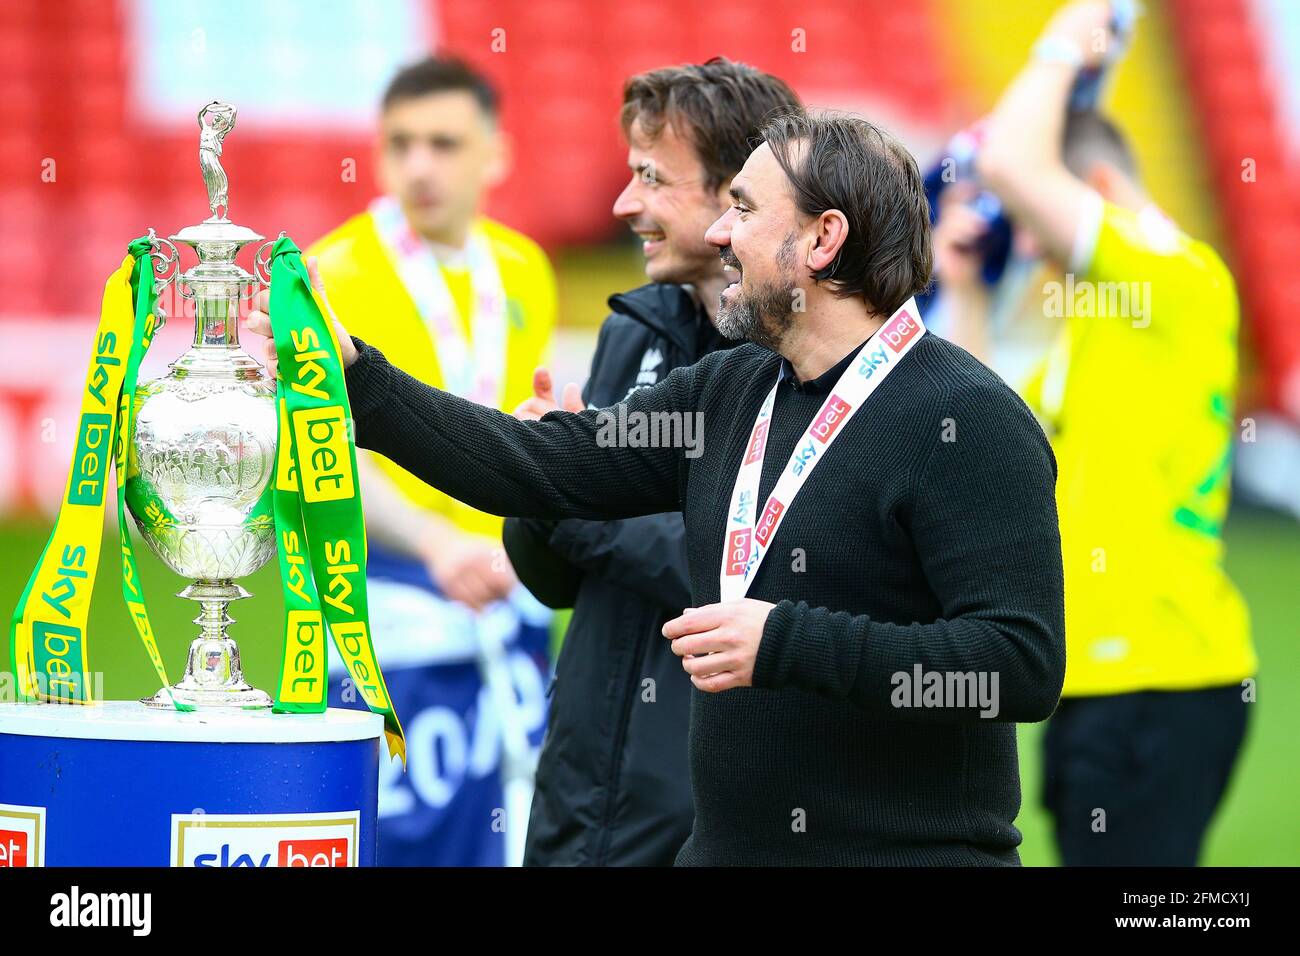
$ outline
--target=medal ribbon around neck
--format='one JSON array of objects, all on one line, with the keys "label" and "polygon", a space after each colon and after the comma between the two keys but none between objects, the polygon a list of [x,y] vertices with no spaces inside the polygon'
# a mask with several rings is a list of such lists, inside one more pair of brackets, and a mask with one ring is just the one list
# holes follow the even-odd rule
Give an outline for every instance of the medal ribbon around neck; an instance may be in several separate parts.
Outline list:
[{"label": "medal ribbon around neck", "polygon": [[726,520],[720,576],[720,601],[731,601],[745,596],[777,531],[806,480],[848,422],[926,331],[914,300],[910,298],[855,355],[795,447],[786,466],[757,518],[757,500],[772,412],[781,377],[766,396],[756,418],[734,484]]},{"label": "medal ribbon around neck", "polygon": [[371,203],[370,212],[381,242],[388,253],[398,275],[434,341],[436,357],[447,390],[466,399],[496,408],[503,402],[508,329],[507,298],[489,239],[479,227],[471,231],[465,251],[469,271],[473,308],[471,327],[472,344],[467,343],[455,304],[436,256],[429,244],[413,232],[397,200],[385,195]]}]

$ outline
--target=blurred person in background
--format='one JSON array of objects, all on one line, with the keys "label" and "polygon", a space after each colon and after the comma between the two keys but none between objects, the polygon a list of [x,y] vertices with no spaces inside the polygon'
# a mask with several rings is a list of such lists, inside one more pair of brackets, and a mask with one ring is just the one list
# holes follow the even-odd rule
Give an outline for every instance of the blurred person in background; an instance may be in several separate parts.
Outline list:
[{"label": "blurred person in background", "polygon": [[[525,861],[529,865],[671,865],[691,831],[693,816],[687,753],[691,681],[660,631],[691,602],[682,514],[672,513],[609,521],[508,519],[504,530],[507,552],[522,581],[548,606],[575,609],[557,664],[547,735],[539,763]],[[569,410],[611,406],[715,350],[733,345],[713,327],[721,290],[729,283],[716,249],[705,241],[706,229],[731,205],[727,190],[769,115],[799,107],[799,99],[783,81],[743,64],[716,58],[704,64],[663,68],[632,77],[625,85],[621,121],[628,144],[629,182],[615,201],[612,213],[641,238],[648,284],[610,297],[584,393],[569,385],[562,403]],[[536,418],[558,407],[548,372],[540,369],[534,397],[515,412],[522,418]]]},{"label": "blurred person in background", "polygon": [[[1223,568],[1222,525],[1227,511],[1237,362],[1238,301],[1232,276],[1211,247],[1184,234],[1159,211],[1142,189],[1131,148],[1115,124],[1094,112],[1069,113],[1068,96],[1078,70],[1098,65],[1105,52],[1109,4],[1090,2],[1068,5],[1049,23],[1027,64],[1001,98],[987,124],[975,169],[983,185],[1001,200],[1027,245],[1035,245],[1056,273],[1043,289],[1045,315],[1059,319],[1059,336],[1021,390],[1051,435],[1059,469],[1057,491],[1066,582],[1067,669],[1062,701],[1044,737],[1044,802],[1053,815],[1061,860],[1067,865],[1195,865],[1209,821],[1222,798],[1244,737],[1248,694],[1243,684],[1257,669],[1245,605]],[[980,283],[978,247],[986,222],[963,203],[974,190],[948,190],[935,234],[936,265],[952,338],[987,361],[989,294]]]},{"label": "blurred person in background", "polygon": [[[383,95],[376,158],[382,196],[309,248],[330,291],[331,305],[359,334],[380,344],[422,381],[492,407],[511,410],[531,394],[531,371],[544,359],[557,315],[554,275],[546,256],[533,241],[480,213],[488,192],[508,172],[508,140],[498,124],[498,95],[487,79],[452,57],[429,57],[398,72]],[[500,821],[493,825],[492,809],[503,806],[496,774],[500,740],[523,729],[539,736],[544,722],[547,612],[521,589],[500,545],[501,518],[475,511],[413,478],[383,457],[361,454],[374,632],[391,691],[411,734],[411,765],[405,777],[388,767],[381,783],[380,861],[386,864],[501,864]],[[508,645],[508,666],[524,704],[517,714],[488,694],[485,668],[502,664],[502,655],[484,659],[485,649]]]}]

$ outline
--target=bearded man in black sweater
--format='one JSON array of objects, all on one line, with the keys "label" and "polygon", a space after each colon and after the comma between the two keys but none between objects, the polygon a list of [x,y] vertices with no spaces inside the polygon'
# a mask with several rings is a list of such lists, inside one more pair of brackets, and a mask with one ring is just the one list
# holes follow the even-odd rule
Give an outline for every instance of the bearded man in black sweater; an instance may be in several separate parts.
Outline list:
[{"label": "bearded man in black sweater", "polygon": [[[480,510],[521,517],[611,519],[682,510],[694,606],[663,628],[694,684],[689,746],[696,821],[678,864],[1016,865],[1020,795],[1014,721],[1043,721],[1055,708],[1064,676],[1063,583],[1051,448],[1028,409],[1006,385],[967,353],[923,329],[911,297],[927,285],[931,266],[928,210],[915,160],[892,136],[856,117],[791,115],[774,119],[731,187],[732,205],[707,234],[739,279],[722,293],[718,331],[749,343],[709,355],[609,409],[555,413],[527,423],[421,384],[338,327],[358,444],[379,451],[438,488]],[[264,292],[248,322],[254,332],[270,333]]]}]

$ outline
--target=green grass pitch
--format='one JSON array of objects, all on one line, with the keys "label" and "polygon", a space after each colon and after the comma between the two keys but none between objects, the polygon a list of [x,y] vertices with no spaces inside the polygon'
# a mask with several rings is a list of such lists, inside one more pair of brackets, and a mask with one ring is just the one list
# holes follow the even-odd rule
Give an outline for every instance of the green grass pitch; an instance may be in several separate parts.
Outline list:
[{"label": "green grass pitch", "polygon": [[[1238,510],[1227,525],[1227,561],[1230,572],[1245,595],[1252,614],[1254,635],[1262,664],[1245,749],[1224,804],[1212,828],[1203,857],[1206,865],[1300,865],[1300,792],[1296,773],[1300,756],[1300,527],[1274,514]],[[156,679],[128,619],[120,596],[114,523],[106,529],[95,604],[90,623],[92,668],[104,671],[104,697],[111,699],[137,698],[156,690]],[[280,606],[275,563],[243,582],[255,597],[232,605],[232,635],[239,639],[246,673],[255,685],[270,689],[277,678]],[[198,629],[191,622],[198,605],[171,596],[186,583],[165,569],[140,542],[136,544],[153,623],[170,677],[175,681],[183,670],[186,648]],[[1049,819],[1040,807],[1039,744],[1043,725],[1020,726],[1023,802],[1018,824],[1024,835],[1021,855],[1025,865],[1055,865]],[[42,522],[25,520],[0,523],[0,606],[7,620],[50,529]],[[0,671],[10,671],[7,630],[0,644]]]}]

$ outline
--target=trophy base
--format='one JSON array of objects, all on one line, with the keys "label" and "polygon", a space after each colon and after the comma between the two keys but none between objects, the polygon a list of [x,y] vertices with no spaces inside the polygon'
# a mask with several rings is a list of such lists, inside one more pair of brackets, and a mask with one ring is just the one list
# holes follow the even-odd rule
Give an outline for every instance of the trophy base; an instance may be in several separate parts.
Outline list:
[{"label": "trophy base", "polygon": [[189,688],[179,685],[161,689],[151,697],[142,698],[140,702],[149,708],[172,710],[175,706],[172,701],[198,709],[231,709],[258,710],[271,708],[273,704],[270,695],[247,684],[225,688]]},{"label": "trophy base", "polygon": [[203,611],[195,621],[203,630],[190,646],[185,675],[178,683],[140,700],[147,708],[174,709],[175,703],[203,709],[269,709],[274,704],[270,695],[251,686],[243,677],[238,644],[224,633],[226,626],[233,622],[225,610],[230,601],[249,596],[247,591],[230,580],[217,581],[197,581],[181,592],[180,596],[200,602]]}]

